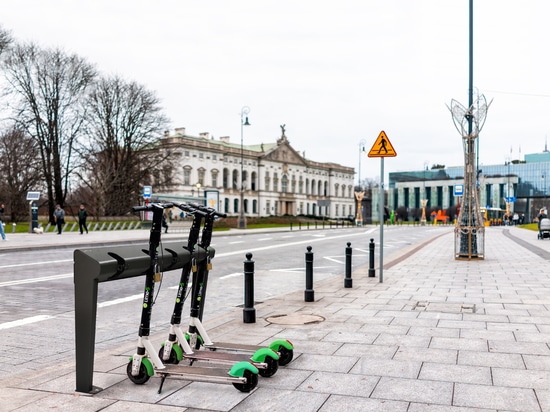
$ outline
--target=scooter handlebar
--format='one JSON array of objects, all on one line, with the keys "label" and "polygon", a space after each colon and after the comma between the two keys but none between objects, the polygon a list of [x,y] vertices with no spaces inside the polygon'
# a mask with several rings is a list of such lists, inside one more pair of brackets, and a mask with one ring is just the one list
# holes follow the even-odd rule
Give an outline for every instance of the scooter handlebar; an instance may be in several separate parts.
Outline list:
[{"label": "scooter handlebar", "polygon": [[151,204],[139,206],[133,206],[132,208],[132,212],[146,211],[150,211],[155,209],[156,208],[164,208],[162,209],[170,208],[176,206],[172,203],[151,203]]}]

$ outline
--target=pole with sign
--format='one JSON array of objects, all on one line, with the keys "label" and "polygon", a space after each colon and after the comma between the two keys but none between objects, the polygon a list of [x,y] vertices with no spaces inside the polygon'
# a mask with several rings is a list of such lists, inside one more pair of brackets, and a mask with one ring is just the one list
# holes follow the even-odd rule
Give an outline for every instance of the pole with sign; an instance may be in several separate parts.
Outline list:
[{"label": "pole with sign", "polygon": [[[143,186],[143,197],[145,201],[145,205],[147,206],[150,199],[151,199],[152,195],[152,186]],[[144,220],[152,220],[153,215],[153,211],[145,211],[144,214]]]},{"label": "pole with sign", "polygon": [[384,221],[384,199],[385,195],[384,184],[384,157],[396,157],[396,152],[384,131],[382,130],[368,154],[368,157],[374,158],[379,157],[380,159],[380,190],[379,205],[380,227],[379,266],[379,282],[383,283],[383,243],[384,239],[383,235]]}]

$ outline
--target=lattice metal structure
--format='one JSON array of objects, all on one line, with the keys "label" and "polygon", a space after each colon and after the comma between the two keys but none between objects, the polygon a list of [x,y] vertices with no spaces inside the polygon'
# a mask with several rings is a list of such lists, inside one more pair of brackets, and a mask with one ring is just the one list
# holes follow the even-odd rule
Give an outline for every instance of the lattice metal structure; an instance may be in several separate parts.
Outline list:
[{"label": "lattice metal structure", "polygon": [[464,155],[464,190],[457,223],[455,229],[455,259],[469,260],[474,259],[484,259],[484,243],[485,226],[481,215],[479,201],[479,193],[477,185],[476,143],[479,133],[485,122],[489,105],[486,100],[484,95],[480,95],[468,109],[453,99],[449,108],[451,112],[455,126],[462,136]]}]

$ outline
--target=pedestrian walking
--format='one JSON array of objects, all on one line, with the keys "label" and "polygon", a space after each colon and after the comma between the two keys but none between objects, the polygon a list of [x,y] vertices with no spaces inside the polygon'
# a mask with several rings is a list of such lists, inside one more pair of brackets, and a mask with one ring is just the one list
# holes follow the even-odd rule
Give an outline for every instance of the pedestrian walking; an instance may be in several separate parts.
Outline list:
[{"label": "pedestrian walking", "polygon": [[84,229],[86,232],[86,234],[88,234],[88,230],[86,222],[88,216],[88,212],[83,204],[81,204],[78,212],[78,216],[80,233],[82,236]]},{"label": "pedestrian walking", "polygon": [[1,204],[0,207],[0,234],[2,238],[3,241],[7,240],[5,235],[4,226],[2,218],[3,214],[5,210],[4,204]]},{"label": "pedestrian walking", "polygon": [[165,233],[168,233],[168,229],[169,227],[167,223],[165,215],[163,213],[162,220],[162,226],[165,230]]},{"label": "pedestrian walking", "polygon": [[65,213],[60,204],[57,204],[54,213],[53,212],[54,217],[57,227],[58,233],[56,234],[60,235],[62,233],[62,229],[65,222]]}]

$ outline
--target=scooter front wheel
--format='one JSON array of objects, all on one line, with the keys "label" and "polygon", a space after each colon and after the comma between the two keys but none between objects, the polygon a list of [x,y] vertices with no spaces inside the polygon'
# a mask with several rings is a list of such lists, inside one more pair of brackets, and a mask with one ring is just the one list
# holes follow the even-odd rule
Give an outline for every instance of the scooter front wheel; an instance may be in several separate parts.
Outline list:
[{"label": "scooter front wheel", "polygon": [[258,375],[249,370],[245,370],[242,376],[246,378],[246,383],[233,383],[233,386],[240,391],[248,393],[249,392],[257,386],[258,382]]},{"label": "scooter front wheel", "polygon": [[258,369],[258,372],[260,376],[265,377],[270,377],[274,375],[277,372],[279,364],[279,361],[271,357],[266,357],[264,361],[267,365],[267,369]]},{"label": "scooter front wheel", "polygon": [[279,353],[279,360],[278,362],[280,366],[284,366],[291,362],[293,358],[293,349],[288,349],[283,346],[280,346],[278,351]]},{"label": "scooter front wheel", "polygon": [[148,381],[150,377],[147,371],[147,370],[146,366],[142,363],[140,365],[139,372],[137,376],[132,375],[132,366],[133,362],[134,361],[130,360],[127,366],[127,375],[130,380],[135,384],[140,384],[138,385],[144,384]]},{"label": "scooter front wheel", "polygon": [[164,347],[161,347],[158,354],[160,358],[164,364],[178,364],[179,362],[178,356],[175,350],[172,347],[169,357],[166,361],[163,357],[164,353]]}]

